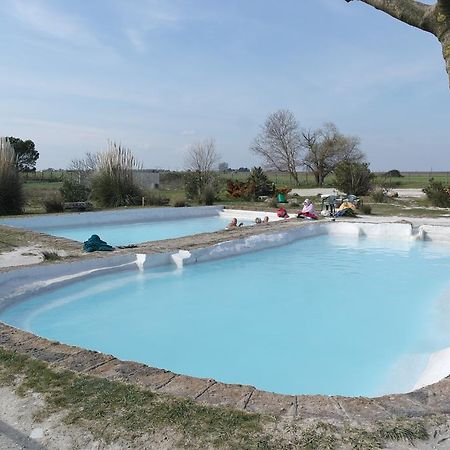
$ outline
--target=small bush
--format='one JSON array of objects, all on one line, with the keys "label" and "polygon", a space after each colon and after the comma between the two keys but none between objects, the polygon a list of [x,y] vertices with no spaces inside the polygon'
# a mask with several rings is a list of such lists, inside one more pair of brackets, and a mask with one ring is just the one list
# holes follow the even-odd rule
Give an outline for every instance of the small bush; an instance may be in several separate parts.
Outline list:
[{"label": "small bush", "polygon": [[370,205],[362,204],[358,209],[360,210],[362,214],[369,215],[371,214],[372,210],[371,206]]},{"label": "small bush", "polygon": [[201,198],[201,203],[205,204],[206,205],[213,205],[215,200],[216,200],[216,191],[213,187],[207,186],[206,186],[203,191]]},{"label": "small bush", "polygon": [[166,206],[169,204],[170,200],[169,198],[164,196],[158,192],[147,192],[145,196],[145,205],[152,206]]},{"label": "small bush", "polygon": [[63,212],[64,208],[63,203],[60,198],[53,197],[55,198],[46,199],[43,203],[45,209],[47,213],[56,213]]},{"label": "small bush", "polygon": [[429,181],[429,184],[423,191],[427,196],[430,201],[434,206],[446,208],[450,208],[450,188],[444,186],[443,182],[435,181],[432,177]]},{"label": "small bush", "polygon": [[24,203],[24,199],[22,187],[22,181],[17,166],[17,158],[13,148],[8,139],[4,138],[0,138],[0,215],[7,214],[21,214]]},{"label": "small bush", "polygon": [[334,171],[336,187],[347,194],[352,194],[358,196],[367,195],[372,186],[372,181],[375,175],[370,171],[368,163],[363,163],[344,160],[340,162],[336,167]]},{"label": "small bush", "polygon": [[385,173],[384,174],[385,177],[403,177],[399,170],[395,169],[393,170],[391,170]]},{"label": "small bush", "polygon": [[188,207],[189,205],[185,199],[174,199],[172,203],[173,206],[176,207]]},{"label": "small bush", "polygon": [[73,202],[86,201],[88,198],[90,193],[90,189],[86,186],[74,180],[70,179],[65,179],[61,188],[60,187],[60,192],[65,202]]},{"label": "small bush", "polygon": [[278,206],[278,202],[276,197],[272,197],[269,201],[268,203],[270,207],[275,208],[279,207]]},{"label": "small bush", "polygon": [[61,258],[61,257],[57,252],[53,251],[42,251],[43,260],[46,261],[53,261],[60,260]]},{"label": "small bush", "polygon": [[384,189],[378,188],[379,189],[375,189],[371,192],[371,196],[375,203],[382,203],[386,202],[388,197],[387,196],[386,192]]},{"label": "small bush", "polygon": [[101,206],[108,207],[112,207],[141,205],[142,191],[134,182],[133,177],[133,171],[141,167],[136,161],[130,150],[123,147],[113,142],[110,142],[108,151],[98,154],[98,169],[92,181],[92,196]]}]

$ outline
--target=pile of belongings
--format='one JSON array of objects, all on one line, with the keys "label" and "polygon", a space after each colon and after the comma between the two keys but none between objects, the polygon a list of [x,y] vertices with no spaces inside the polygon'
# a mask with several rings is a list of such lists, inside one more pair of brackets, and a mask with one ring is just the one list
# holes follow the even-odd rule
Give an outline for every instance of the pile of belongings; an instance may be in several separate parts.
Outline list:
[{"label": "pile of belongings", "polygon": [[108,245],[105,241],[101,240],[99,236],[95,234],[88,239],[88,240],[84,242],[84,246],[83,249],[85,252],[104,251],[112,251],[114,248],[110,245]]}]

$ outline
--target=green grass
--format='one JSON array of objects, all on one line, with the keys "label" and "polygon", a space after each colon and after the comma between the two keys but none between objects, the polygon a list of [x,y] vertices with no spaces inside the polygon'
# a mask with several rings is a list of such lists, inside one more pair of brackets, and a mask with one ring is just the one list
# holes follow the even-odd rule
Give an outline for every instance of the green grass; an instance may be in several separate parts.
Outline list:
[{"label": "green grass", "polygon": [[41,416],[60,411],[66,411],[64,423],[85,426],[98,438],[111,442],[121,437],[131,440],[156,430],[175,430],[181,440],[180,444],[189,441],[197,447],[202,448],[206,445],[222,446],[226,443],[228,448],[258,448],[257,443],[262,439],[269,439],[263,432],[263,420],[260,415],[246,413],[223,407],[210,407],[201,405],[187,399],[155,394],[128,384],[75,374],[69,371],[55,371],[42,362],[31,359],[13,352],[0,349],[0,384],[13,384],[20,376],[21,380],[15,391],[21,396],[31,391],[43,394],[47,405]]},{"label": "green grass", "polygon": [[[438,181],[442,181],[445,185],[450,185],[450,172],[433,172],[403,172],[401,177],[384,177],[382,173],[376,173],[375,184],[386,185],[392,186],[393,189],[398,188],[411,188],[422,189],[426,187],[431,176]],[[290,187],[295,187],[287,174],[267,172],[270,181],[274,182],[278,185],[282,185]],[[299,174],[300,184],[299,188],[314,188],[318,186],[314,183],[314,178],[311,173],[301,172]],[[241,172],[236,174],[230,173],[223,174],[220,176],[224,179],[232,178],[236,180],[243,181],[247,179],[250,174]],[[324,188],[333,188],[335,182],[334,175],[330,174],[325,179]]]},{"label": "green grass", "polygon": [[60,191],[59,190],[62,185],[62,182],[37,182],[33,181],[24,183],[25,209],[24,213],[45,213],[44,201],[54,198],[60,195]]}]

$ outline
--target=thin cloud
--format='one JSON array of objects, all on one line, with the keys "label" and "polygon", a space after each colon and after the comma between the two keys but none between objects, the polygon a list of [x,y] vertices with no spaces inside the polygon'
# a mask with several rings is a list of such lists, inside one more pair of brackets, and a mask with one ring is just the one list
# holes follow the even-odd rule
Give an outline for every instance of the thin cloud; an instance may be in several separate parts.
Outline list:
[{"label": "thin cloud", "polygon": [[142,53],[146,51],[149,40],[149,35],[152,31],[163,28],[177,28],[183,20],[181,13],[173,4],[169,5],[165,2],[157,0],[147,0],[143,2],[132,2],[128,3],[124,6],[123,2],[115,2],[115,8],[123,23],[122,27],[123,33],[131,47],[137,52]]},{"label": "thin cloud", "polygon": [[42,133],[49,132],[49,135],[56,136],[56,140],[60,139],[60,135],[67,133],[67,137],[73,135],[75,140],[81,137],[90,138],[103,138],[108,135],[113,130],[109,130],[102,128],[82,125],[71,123],[66,123],[57,121],[19,118],[11,118],[10,121],[13,124],[29,127],[32,126],[37,128],[35,129],[40,129]]},{"label": "thin cloud", "polygon": [[91,46],[102,47],[102,45],[94,34],[77,18],[63,13],[51,8],[44,2],[36,0],[10,0],[11,8],[6,8],[14,18],[26,26],[31,30],[43,36],[68,42],[78,45],[87,45]]},{"label": "thin cloud", "polygon": [[195,130],[183,130],[181,134],[186,137],[187,135],[188,137],[195,136],[197,134]]}]

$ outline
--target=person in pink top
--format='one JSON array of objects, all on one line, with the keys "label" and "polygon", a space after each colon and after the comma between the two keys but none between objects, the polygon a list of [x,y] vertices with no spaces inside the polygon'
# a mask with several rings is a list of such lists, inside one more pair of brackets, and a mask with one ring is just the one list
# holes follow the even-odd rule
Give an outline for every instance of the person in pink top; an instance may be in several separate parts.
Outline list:
[{"label": "person in pink top", "polygon": [[316,220],[319,218],[318,217],[315,212],[315,208],[314,205],[311,200],[307,199],[306,198],[303,204],[304,205],[301,212],[299,212],[297,217],[300,218],[307,218]]}]

